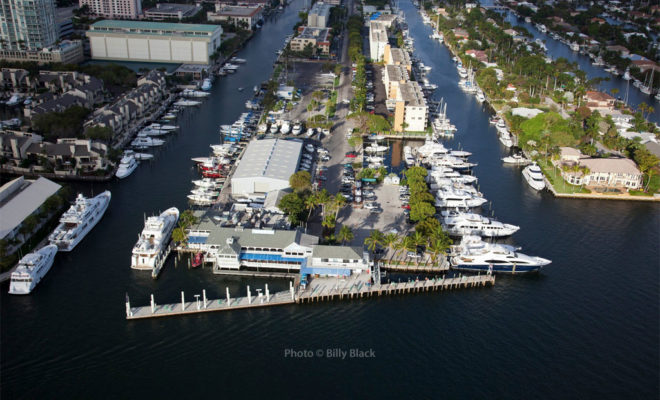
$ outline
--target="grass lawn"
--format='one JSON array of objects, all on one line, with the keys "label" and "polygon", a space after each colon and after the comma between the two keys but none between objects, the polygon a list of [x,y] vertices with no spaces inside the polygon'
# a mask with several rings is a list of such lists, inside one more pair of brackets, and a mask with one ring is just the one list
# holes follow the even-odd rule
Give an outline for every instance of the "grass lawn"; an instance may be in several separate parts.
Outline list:
[{"label": "grass lawn", "polygon": [[590,189],[582,188],[579,186],[572,185],[567,183],[561,176],[559,169],[553,167],[549,160],[545,159],[540,159],[537,163],[541,168],[548,181],[550,181],[556,192],[561,193],[569,194],[578,193],[591,193]]}]

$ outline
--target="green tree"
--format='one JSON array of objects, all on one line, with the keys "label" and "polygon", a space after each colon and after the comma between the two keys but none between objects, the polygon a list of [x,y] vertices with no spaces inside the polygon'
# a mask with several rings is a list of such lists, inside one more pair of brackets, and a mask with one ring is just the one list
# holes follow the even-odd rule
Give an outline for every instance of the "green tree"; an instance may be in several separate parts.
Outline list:
[{"label": "green tree", "polygon": [[397,234],[393,233],[389,233],[385,235],[384,236],[382,240],[382,245],[386,247],[391,252],[390,256],[390,260],[393,258],[396,253],[396,249],[398,241],[399,241],[399,237]]},{"label": "green tree", "polygon": [[300,197],[298,193],[289,193],[282,197],[278,206],[284,213],[288,215],[289,221],[294,225],[299,225],[303,220],[304,214],[306,209],[304,199]]},{"label": "green tree", "polygon": [[289,184],[296,192],[300,192],[311,188],[311,176],[309,172],[305,171],[299,171],[290,176],[289,180]]},{"label": "green tree", "polygon": [[110,127],[94,126],[86,129],[85,132],[85,137],[90,139],[97,140],[106,141],[106,142],[111,140],[113,136],[113,131]]},{"label": "green tree", "polygon": [[337,239],[341,241],[343,245],[344,244],[353,240],[354,236],[353,232],[352,232],[351,228],[346,225],[342,225],[337,236]]},{"label": "green tree", "polygon": [[181,227],[176,227],[172,232],[172,240],[176,243],[187,243],[188,238],[185,229]]},{"label": "green tree", "polygon": [[32,233],[36,227],[38,225],[39,221],[38,217],[35,215],[30,215],[24,219],[19,230],[19,233],[23,235],[24,237]]},{"label": "green tree", "polygon": [[378,230],[374,229],[367,238],[364,239],[364,245],[368,247],[366,248],[373,253],[376,249],[377,247],[383,243],[384,236],[382,232]]}]

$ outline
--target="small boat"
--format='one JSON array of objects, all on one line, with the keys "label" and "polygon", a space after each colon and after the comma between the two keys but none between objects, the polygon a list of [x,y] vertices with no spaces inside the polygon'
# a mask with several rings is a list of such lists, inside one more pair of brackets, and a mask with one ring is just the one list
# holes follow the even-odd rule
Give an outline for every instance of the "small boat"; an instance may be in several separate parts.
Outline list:
[{"label": "small boat", "polygon": [[212,85],[212,83],[210,79],[209,78],[205,78],[201,86],[201,89],[205,91],[209,91],[211,89]]},{"label": "small boat", "polygon": [[164,141],[159,139],[155,139],[150,137],[137,137],[136,139],[131,142],[131,146],[138,148],[142,148],[160,146],[164,144]]},{"label": "small boat", "polygon": [[243,87],[239,87],[238,90],[240,92],[241,92],[245,89]]},{"label": "small boat", "polygon": [[11,280],[9,288],[9,294],[20,295],[29,294],[46,274],[50,269],[53,263],[55,256],[58,251],[57,245],[50,244],[34,252],[25,255],[20,261],[15,271],[11,273]]},{"label": "small boat", "polygon": [[514,154],[514,155],[502,158],[502,161],[507,164],[522,165],[526,165],[530,163],[531,161],[520,154]]},{"label": "small boat", "polygon": [[196,268],[202,265],[204,258],[203,253],[199,252],[195,254],[191,262],[191,266],[192,268]]},{"label": "small boat", "polygon": [[140,161],[153,159],[154,155],[153,154],[145,153],[139,153],[132,150],[126,150],[123,155],[132,155],[136,160],[140,160]]}]

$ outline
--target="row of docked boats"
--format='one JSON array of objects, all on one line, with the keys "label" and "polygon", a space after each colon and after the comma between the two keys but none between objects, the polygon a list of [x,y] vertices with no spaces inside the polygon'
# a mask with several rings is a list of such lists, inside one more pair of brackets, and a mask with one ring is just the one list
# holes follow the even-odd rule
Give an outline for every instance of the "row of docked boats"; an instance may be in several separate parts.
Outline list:
[{"label": "row of docked boats", "polygon": [[9,294],[29,294],[51,268],[57,251],[69,252],[73,250],[96,225],[103,216],[110,202],[111,194],[108,190],[92,198],[87,198],[80,194],[76,197],[74,204],[60,217],[59,223],[53,232],[48,237],[49,244],[21,258],[17,267],[12,273],[9,290]]}]

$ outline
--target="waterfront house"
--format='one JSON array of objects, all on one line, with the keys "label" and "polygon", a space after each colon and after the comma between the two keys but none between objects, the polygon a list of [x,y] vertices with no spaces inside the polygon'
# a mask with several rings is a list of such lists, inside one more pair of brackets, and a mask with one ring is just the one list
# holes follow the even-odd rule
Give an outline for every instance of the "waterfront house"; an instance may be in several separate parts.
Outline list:
[{"label": "waterfront house", "polygon": [[2,68],[1,72],[2,80],[2,91],[19,92],[27,92],[33,90],[36,86],[37,80],[30,78],[28,71],[24,69],[10,68]]},{"label": "waterfront house", "polygon": [[466,50],[465,54],[483,63],[488,63],[488,57],[485,52],[486,51],[480,50]]},{"label": "waterfront house", "polygon": [[572,148],[562,147],[559,160],[554,162],[555,166],[560,168],[563,179],[570,184],[575,185],[582,185],[594,188],[621,189],[635,190],[641,188],[643,184],[643,175],[633,161],[629,159],[612,157],[608,158],[593,158],[582,155],[580,151]]},{"label": "waterfront house", "polygon": [[469,39],[469,35],[467,31],[465,29],[459,28],[454,28],[452,31],[454,35],[457,40],[464,39]]},{"label": "waterfront house", "polygon": [[626,47],[619,45],[609,45],[611,46],[606,46],[606,50],[609,51],[619,53],[620,57],[624,57],[629,56],[630,52]]},{"label": "waterfront house", "polygon": [[0,131],[0,155],[5,159],[17,166],[27,157],[27,151],[31,144],[35,143],[39,143],[42,141],[42,137],[36,134],[20,131]]},{"label": "waterfront house", "polygon": [[598,91],[587,91],[584,97],[584,101],[586,102],[586,106],[592,111],[605,111],[613,109],[615,101],[613,97],[606,93]]},{"label": "waterfront house", "polygon": [[79,170],[82,172],[92,172],[105,169],[109,166],[106,157],[108,148],[106,144],[86,139],[65,138],[58,139],[56,143],[43,142],[31,144],[26,151],[27,156],[32,155],[39,157],[44,157],[55,166],[56,173],[69,173],[75,170]]}]

